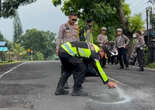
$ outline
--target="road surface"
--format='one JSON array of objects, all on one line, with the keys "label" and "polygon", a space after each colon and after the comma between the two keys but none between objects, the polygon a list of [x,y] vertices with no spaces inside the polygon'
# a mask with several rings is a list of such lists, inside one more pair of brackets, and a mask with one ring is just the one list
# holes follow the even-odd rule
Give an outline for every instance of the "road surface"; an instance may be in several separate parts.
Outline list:
[{"label": "road surface", "polygon": [[[29,62],[23,63],[5,72],[0,74],[0,110],[155,110],[155,71],[147,70],[144,72],[138,72],[135,67],[130,67],[130,70],[119,70],[117,65],[108,65],[106,69],[105,68],[106,73],[110,76],[110,78],[114,80],[118,83],[118,87],[115,89],[110,89],[103,85],[100,79],[96,77],[91,77],[87,78],[84,84],[84,91],[88,91],[89,95],[88,97],[72,97],[71,95],[61,96],[55,96],[54,94],[57,83],[60,76],[60,63],[58,62],[46,61],[48,62]],[[72,88],[72,78],[69,78],[69,84]],[[70,92],[72,91],[70,88]]]}]

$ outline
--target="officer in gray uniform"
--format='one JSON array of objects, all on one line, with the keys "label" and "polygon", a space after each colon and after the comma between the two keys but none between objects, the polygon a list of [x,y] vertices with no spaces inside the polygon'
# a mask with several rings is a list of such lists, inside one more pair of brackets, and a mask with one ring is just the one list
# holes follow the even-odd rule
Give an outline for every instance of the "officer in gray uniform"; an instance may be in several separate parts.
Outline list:
[{"label": "officer in gray uniform", "polygon": [[101,32],[102,33],[98,35],[98,39],[97,40],[99,44],[100,47],[104,47],[105,44],[108,43],[108,38],[106,34],[107,30],[107,28],[106,27],[102,27]]},{"label": "officer in gray uniform", "polygon": [[139,67],[140,69],[138,70],[143,71],[144,71],[144,49],[145,43],[144,38],[139,30],[138,32],[137,30],[136,35],[136,47],[137,57],[139,65]]},{"label": "officer in gray uniform", "polygon": [[56,42],[57,46],[56,47],[56,52],[57,54],[60,46],[60,45],[66,42],[68,42],[79,41],[78,26],[79,25],[75,24],[77,20],[77,18],[78,18],[76,14],[70,14],[69,19],[70,20],[66,23],[61,25],[59,29],[59,33],[58,38]]},{"label": "officer in gray uniform", "polygon": [[[67,23],[61,25],[59,29],[59,32],[58,37],[56,41],[56,53],[58,56],[59,50],[60,45],[66,42],[80,41],[79,40],[78,26],[79,25],[75,24],[78,18],[76,14],[75,13],[71,13],[69,16],[69,19]],[[65,74],[66,71],[62,68],[64,68],[61,64],[61,73],[62,75]],[[67,89],[69,88],[68,83],[66,83],[65,88]]]},{"label": "officer in gray uniform", "polygon": [[[123,30],[120,28],[118,28],[117,31],[117,37],[115,41],[115,46],[118,50],[120,65],[120,69],[124,69],[124,65],[125,64],[126,65],[126,69],[128,69],[128,65],[127,54],[127,48],[129,44],[129,40],[130,42],[129,38],[124,35],[123,34]],[[123,60],[124,62],[124,63],[123,65]]]}]

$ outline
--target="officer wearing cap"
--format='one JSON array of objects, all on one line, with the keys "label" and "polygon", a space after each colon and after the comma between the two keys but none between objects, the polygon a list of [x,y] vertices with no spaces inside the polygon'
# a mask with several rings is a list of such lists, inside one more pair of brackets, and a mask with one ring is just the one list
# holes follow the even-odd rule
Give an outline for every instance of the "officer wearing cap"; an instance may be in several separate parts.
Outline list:
[{"label": "officer wearing cap", "polygon": [[[124,65],[125,63],[126,69],[128,69],[128,65],[127,54],[127,48],[129,44],[130,41],[128,37],[127,37],[123,34],[123,30],[120,28],[118,28],[117,31],[117,36],[115,40],[115,46],[118,50],[120,65],[120,69],[124,69]],[[124,60],[124,63],[123,62]]]},{"label": "officer wearing cap", "polygon": [[71,75],[72,74],[73,74],[74,82],[73,90],[72,92],[72,96],[86,96],[88,95],[86,92],[82,91],[81,86],[83,82],[83,80],[86,70],[85,64],[83,61],[83,59],[87,60],[91,60],[93,61],[94,69],[95,67],[97,71],[104,84],[108,84],[106,85],[111,88],[115,88],[116,86],[116,84],[114,82],[110,81],[109,80],[106,74],[103,70],[100,64],[99,60],[102,53],[102,51],[100,51],[99,47],[94,44],[90,43],[82,42],[67,42],[63,44],[62,44],[59,50],[59,57],[63,66],[66,71],[70,71],[62,75],[58,83],[56,90],[55,95],[65,95],[69,93],[68,91],[64,90],[64,85],[68,79]]},{"label": "officer wearing cap", "polygon": [[[58,56],[59,49],[61,44],[65,43],[66,42],[79,41],[79,35],[78,37],[79,33],[78,30],[78,26],[79,25],[75,24],[78,18],[77,14],[73,13],[72,12],[69,16],[69,19],[67,23],[61,25],[59,29],[59,32],[58,37],[56,41],[56,53]],[[66,71],[63,69],[63,65],[61,68],[61,72],[63,75]],[[66,83],[65,88],[69,88],[68,83]]]},{"label": "officer wearing cap", "polygon": [[102,27],[101,30],[101,34],[98,35],[98,39],[97,40],[100,47],[102,47],[108,42],[108,38],[106,34],[107,30],[107,28],[106,27]]},{"label": "officer wearing cap", "polygon": [[137,31],[136,34],[136,44],[135,48],[136,46],[137,57],[139,65],[139,69],[140,71],[144,71],[144,48],[145,44],[144,37],[143,37],[141,32],[139,31]]},{"label": "officer wearing cap", "polygon": [[58,52],[60,45],[66,42],[79,41],[78,32],[78,26],[79,25],[75,24],[78,18],[77,15],[78,14],[72,13],[69,15],[69,19],[67,23],[61,25],[59,29],[59,32],[58,37],[56,43],[57,44],[56,48],[56,52],[58,55]]}]

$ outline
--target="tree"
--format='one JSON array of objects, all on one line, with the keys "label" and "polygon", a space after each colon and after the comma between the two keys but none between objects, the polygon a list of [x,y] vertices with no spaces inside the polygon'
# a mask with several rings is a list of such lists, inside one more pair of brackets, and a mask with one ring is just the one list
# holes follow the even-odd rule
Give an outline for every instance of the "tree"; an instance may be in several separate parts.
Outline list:
[{"label": "tree", "polygon": [[13,23],[14,27],[14,32],[13,39],[14,43],[18,40],[19,36],[23,33],[22,24],[17,11],[16,12],[16,13],[14,17]]},{"label": "tree", "polygon": [[13,15],[14,17],[16,13],[16,9],[17,10],[19,6],[24,5],[26,5],[34,2],[37,0],[6,0],[2,2],[2,0],[0,0],[0,17],[2,17],[7,18],[11,16],[12,17]]},{"label": "tree", "polygon": [[155,25],[155,14],[152,14],[151,17],[151,23],[154,27]]},{"label": "tree", "polygon": [[55,38],[56,34],[52,32],[47,31],[47,32],[42,31],[35,29],[29,29],[31,30],[27,30],[26,33],[21,36],[20,37],[18,41],[18,43],[20,43],[27,51],[27,49],[31,49],[35,55],[38,52],[42,53],[46,59],[47,58],[55,54],[55,49],[56,45],[55,42]]},{"label": "tree", "polygon": [[129,18],[128,20],[129,24],[129,30],[132,34],[133,33],[136,31],[144,29],[144,21],[142,19],[142,15],[141,14],[138,14],[134,15],[134,16]]},{"label": "tree", "polygon": [[11,49],[14,55],[14,59],[18,60],[22,60],[26,54],[26,51],[24,47],[22,46],[20,45],[22,44],[15,43],[13,48]]},{"label": "tree", "polygon": [[0,41],[4,41],[5,40],[3,35],[0,31]]},{"label": "tree", "polygon": [[44,60],[44,56],[41,52],[37,52],[33,57],[33,60]]},{"label": "tree", "polygon": [[[129,19],[131,12],[131,11],[129,7],[125,2],[124,0],[88,0],[65,0],[62,2],[63,1],[61,0],[53,0],[53,4],[56,6],[61,4],[63,2],[62,11],[67,15],[71,12],[77,12],[79,15],[80,19],[83,19],[85,22],[87,18],[93,18],[95,22],[98,26],[98,27],[105,26],[109,28],[111,32],[111,28],[113,30],[114,28],[121,27],[124,29],[125,34],[129,35],[130,36],[134,33],[130,32],[130,28],[129,30],[130,24]],[[111,33],[113,33],[112,31]]]}]

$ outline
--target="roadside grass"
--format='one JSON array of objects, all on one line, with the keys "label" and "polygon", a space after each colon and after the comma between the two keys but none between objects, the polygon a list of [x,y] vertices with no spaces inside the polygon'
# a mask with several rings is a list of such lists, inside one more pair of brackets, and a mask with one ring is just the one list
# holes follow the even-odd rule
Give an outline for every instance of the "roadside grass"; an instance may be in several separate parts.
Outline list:
[{"label": "roadside grass", "polygon": [[155,61],[154,63],[148,64],[147,67],[150,68],[151,68],[155,69]]},{"label": "roadside grass", "polygon": [[3,65],[13,64],[18,63],[22,63],[22,61],[0,61],[0,65],[2,66]]}]

